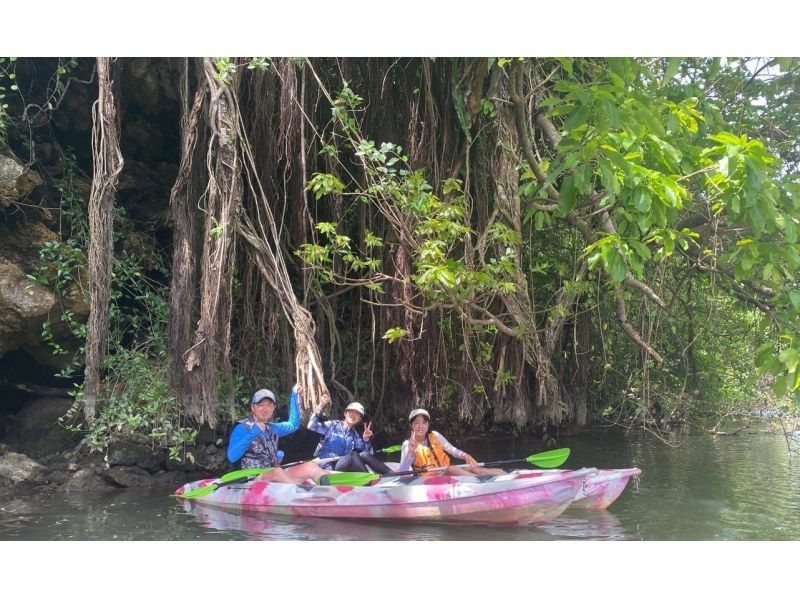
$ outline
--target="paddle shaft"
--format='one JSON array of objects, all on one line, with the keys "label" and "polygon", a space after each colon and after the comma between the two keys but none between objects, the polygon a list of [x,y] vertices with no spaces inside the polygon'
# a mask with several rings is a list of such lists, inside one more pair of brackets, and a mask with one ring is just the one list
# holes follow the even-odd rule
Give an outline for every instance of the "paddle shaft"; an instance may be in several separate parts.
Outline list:
[{"label": "paddle shaft", "polygon": [[[451,466],[441,466],[443,467],[428,468],[402,472],[396,472],[392,474],[386,474],[381,477],[387,477],[409,475],[417,475],[430,472],[443,471]],[[477,467],[493,467],[507,464],[523,462],[528,462],[523,458],[516,459],[500,461],[479,463],[476,464]],[[472,467],[465,463],[465,464],[456,465],[456,467],[462,467],[467,468]]]},{"label": "paddle shaft", "polygon": [[[556,449],[532,455],[528,457],[499,461],[477,463],[476,466],[481,467],[493,467],[522,462],[529,463],[546,467],[552,467],[560,465],[566,460],[570,452],[567,447],[562,449]],[[386,474],[382,477],[413,475],[446,470],[448,466],[443,467],[429,468],[409,471],[405,472],[396,472],[392,474]],[[457,465],[457,467],[470,467],[470,465]],[[543,465],[543,461],[549,464]]]}]

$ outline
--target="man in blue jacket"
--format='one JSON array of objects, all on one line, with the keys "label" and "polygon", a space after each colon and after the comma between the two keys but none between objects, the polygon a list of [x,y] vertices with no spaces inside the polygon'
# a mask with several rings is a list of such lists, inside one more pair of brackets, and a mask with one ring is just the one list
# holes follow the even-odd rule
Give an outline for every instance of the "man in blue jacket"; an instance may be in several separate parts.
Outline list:
[{"label": "man in blue jacket", "polygon": [[279,423],[270,422],[276,406],[275,395],[269,389],[261,389],[255,392],[251,400],[251,416],[237,423],[232,431],[227,451],[227,458],[232,464],[241,459],[241,469],[275,467],[281,460],[283,452],[278,450],[278,439],[294,432],[299,429],[301,418],[298,400],[299,385],[294,385],[291,395],[288,421]]}]

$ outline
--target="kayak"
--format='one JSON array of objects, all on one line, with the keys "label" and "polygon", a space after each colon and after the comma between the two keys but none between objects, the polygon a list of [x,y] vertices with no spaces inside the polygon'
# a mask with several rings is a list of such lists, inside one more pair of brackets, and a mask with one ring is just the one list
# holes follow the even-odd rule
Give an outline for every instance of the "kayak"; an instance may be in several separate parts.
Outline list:
[{"label": "kayak", "polygon": [[[438,476],[423,477],[412,483],[404,483],[397,479],[365,487],[333,486],[255,481],[223,486],[213,492],[186,500],[236,513],[270,513],[299,516],[376,520],[409,520],[413,521],[497,525],[536,525],[550,522],[560,515],[577,496],[588,476],[597,471],[593,467],[572,471],[549,472],[535,476],[500,476],[508,479]],[[188,483],[175,491],[175,495],[181,500],[183,493],[214,483],[214,478]]]},{"label": "kayak", "polygon": [[[637,468],[625,469],[598,469],[587,476],[570,506],[591,509],[606,509],[619,497],[625,488],[630,478],[641,474],[641,470]],[[506,474],[492,477],[493,482],[514,479],[522,479],[563,473],[570,470],[551,469],[543,470],[520,469],[511,471]],[[416,476],[387,477],[378,482],[379,485],[394,484],[416,484],[427,478]],[[466,482],[475,481],[483,478],[463,476],[461,479]],[[399,463],[389,462],[388,466],[395,470],[399,467]]]}]

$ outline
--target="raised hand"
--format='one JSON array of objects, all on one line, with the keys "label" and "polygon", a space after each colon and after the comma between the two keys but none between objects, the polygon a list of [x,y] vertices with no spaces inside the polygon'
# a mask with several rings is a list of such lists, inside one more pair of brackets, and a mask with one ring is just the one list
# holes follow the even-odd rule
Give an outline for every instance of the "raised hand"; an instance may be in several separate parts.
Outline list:
[{"label": "raised hand", "polygon": [[373,434],[372,430],[371,429],[371,423],[373,422],[369,422],[364,424],[364,431],[362,435],[362,439],[366,442],[367,442],[372,438]]},{"label": "raised hand", "polygon": [[305,391],[301,384],[300,383],[296,383],[293,388],[293,391],[297,393],[298,397],[298,398],[301,402],[304,398]]},{"label": "raised hand", "polygon": [[330,407],[332,402],[330,397],[327,393],[320,396],[320,403],[318,409],[318,413],[323,413],[323,412],[327,413],[330,411]]},{"label": "raised hand", "polygon": [[415,450],[418,444],[415,433],[412,431],[408,440],[410,450],[413,451]]}]

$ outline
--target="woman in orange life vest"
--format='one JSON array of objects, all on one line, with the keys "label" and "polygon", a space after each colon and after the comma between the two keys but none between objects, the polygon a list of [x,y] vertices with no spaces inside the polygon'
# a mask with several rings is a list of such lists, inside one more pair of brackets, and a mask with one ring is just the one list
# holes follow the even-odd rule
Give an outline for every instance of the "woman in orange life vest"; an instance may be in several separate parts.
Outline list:
[{"label": "woman in orange life vest", "polygon": [[[503,470],[486,468],[479,466],[474,458],[467,453],[451,445],[440,433],[430,430],[430,415],[425,409],[414,409],[409,416],[410,427],[412,431],[410,437],[402,444],[401,461],[398,471],[405,471],[430,468],[447,467],[439,474],[452,476],[467,475],[501,475],[505,473]],[[464,460],[468,463],[467,467],[450,465],[450,456]]]}]

